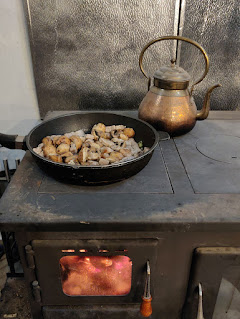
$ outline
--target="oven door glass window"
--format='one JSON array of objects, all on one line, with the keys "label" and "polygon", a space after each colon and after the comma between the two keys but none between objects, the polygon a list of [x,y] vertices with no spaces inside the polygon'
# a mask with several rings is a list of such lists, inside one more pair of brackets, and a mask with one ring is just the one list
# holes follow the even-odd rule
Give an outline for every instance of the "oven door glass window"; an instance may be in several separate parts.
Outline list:
[{"label": "oven door glass window", "polygon": [[108,257],[102,256],[65,256],[60,259],[60,264],[62,287],[64,293],[69,296],[120,296],[127,295],[131,289],[132,267],[132,262],[128,256],[122,256],[112,256]]}]

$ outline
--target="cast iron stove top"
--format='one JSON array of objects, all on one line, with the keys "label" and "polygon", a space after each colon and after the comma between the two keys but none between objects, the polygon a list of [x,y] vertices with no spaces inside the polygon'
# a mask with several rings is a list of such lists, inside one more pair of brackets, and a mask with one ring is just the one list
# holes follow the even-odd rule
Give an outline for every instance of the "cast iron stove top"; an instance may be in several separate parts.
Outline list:
[{"label": "cast iron stove top", "polygon": [[[89,231],[97,228],[103,231],[123,228],[125,230],[178,230],[186,231],[199,229],[204,230],[234,228],[239,229],[240,159],[239,153],[240,145],[240,116],[238,112],[220,112],[212,112],[209,119],[198,123],[189,134],[166,141],[161,141],[148,165],[138,174],[124,181],[104,186],[78,186],[59,182],[46,175],[36,165],[29,152],[27,152],[2,199],[0,206],[0,228],[8,230],[41,230],[45,231],[58,230],[81,230]],[[65,112],[50,112],[47,118],[62,114]],[[136,112],[119,112],[127,115],[136,116]]]}]

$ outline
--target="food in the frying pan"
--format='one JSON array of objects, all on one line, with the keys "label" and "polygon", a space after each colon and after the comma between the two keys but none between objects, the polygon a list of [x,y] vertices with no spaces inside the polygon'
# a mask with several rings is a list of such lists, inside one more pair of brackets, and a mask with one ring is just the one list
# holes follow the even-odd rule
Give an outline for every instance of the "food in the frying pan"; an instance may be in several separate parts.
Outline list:
[{"label": "food in the frying pan", "polygon": [[63,135],[55,135],[44,137],[41,144],[32,150],[39,155],[49,159],[54,162],[59,163],[65,163],[73,165],[96,166],[103,166],[115,163],[123,162],[137,157],[143,154],[150,149],[147,147],[143,147],[142,140],[138,143],[134,140],[135,132],[132,128],[128,128],[123,125],[118,125],[106,126],[102,123],[98,123],[92,127],[91,134],[85,134],[83,130],[79,130],[75,132],[67,133]]}]

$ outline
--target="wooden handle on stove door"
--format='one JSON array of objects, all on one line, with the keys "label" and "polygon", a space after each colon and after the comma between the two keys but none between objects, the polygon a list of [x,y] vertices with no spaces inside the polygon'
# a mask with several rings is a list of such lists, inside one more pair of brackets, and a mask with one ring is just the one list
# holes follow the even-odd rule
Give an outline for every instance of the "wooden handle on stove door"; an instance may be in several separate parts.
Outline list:
[{"label": "wooden handle on stove door", "polygon": [[141,315],[144,317],[149,317],[152,313],[152,304],[151,306],[152,297],[148,298],[142,297],[142,302],[140,308]]}]

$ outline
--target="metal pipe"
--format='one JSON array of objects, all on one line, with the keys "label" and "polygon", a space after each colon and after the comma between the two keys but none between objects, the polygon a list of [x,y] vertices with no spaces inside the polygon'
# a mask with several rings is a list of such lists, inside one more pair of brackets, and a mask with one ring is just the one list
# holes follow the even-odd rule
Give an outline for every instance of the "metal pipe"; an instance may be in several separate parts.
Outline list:
[{"label": "metal pipe", "polygon": [[18,157],[16,160],[15,158],[16,168],[17,169],[20,163],[20,159]]},{"label": "metal pipe", "polygon": [[5,174],[7,182],[9,183],[11,179],[9,167],[7,158],[6,160],[5,158],[3,161]]}]

